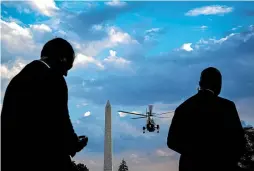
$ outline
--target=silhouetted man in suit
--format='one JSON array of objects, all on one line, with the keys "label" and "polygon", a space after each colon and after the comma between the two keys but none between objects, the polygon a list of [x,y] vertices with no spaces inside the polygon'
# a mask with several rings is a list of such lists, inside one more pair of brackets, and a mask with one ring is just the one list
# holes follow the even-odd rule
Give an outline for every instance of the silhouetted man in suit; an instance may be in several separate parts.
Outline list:
[{"label": "silhouetted man in suit", "polygon": [[10,82],[5,93],[3,104],[1,117],[2,133],[2,171],[14,171],[21,170],[32,171],[39,170],[66,171],[71,169],[70,156],[73,156],[87,145],[88,138],[84,136],[78,137],[74,131],[69,117],[68,108],[68,93],[67,86],[64,77],[72,67],[75,55],[73,48],[66,40],[59,38],[55,38],[45,44],[41,52],[41,59],[33,61],[24,67]]},{"label": "silhouetted man in suit", "polygon": [[220,94],[222,82],[222,77],[219,71],[215,68],[209,67],[202,72],[199,84],[200,88],[197,94],[191,97],[180,105],[176,110],[168,133],[167,144],[169,148],[181,154],[179,165],[179,171],[213,171],[217,170],[226,171],[231,171],[235,170],[238,162],[243,151],[244,143],[244,134],[237,111],[235,104],[233,102],[218,96]]}]

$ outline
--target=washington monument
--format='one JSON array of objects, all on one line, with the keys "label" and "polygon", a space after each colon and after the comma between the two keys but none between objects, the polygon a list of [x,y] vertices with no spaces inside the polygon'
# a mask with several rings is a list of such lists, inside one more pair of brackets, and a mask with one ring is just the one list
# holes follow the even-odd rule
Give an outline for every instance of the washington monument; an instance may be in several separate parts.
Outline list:
[{"label": "washington monument", "polygon": [[105,109],[105,129],[104,146],[104,171],[113,171],[112,158],[112,136],[111,117],[111,106],[109,101],[108,100]]}]

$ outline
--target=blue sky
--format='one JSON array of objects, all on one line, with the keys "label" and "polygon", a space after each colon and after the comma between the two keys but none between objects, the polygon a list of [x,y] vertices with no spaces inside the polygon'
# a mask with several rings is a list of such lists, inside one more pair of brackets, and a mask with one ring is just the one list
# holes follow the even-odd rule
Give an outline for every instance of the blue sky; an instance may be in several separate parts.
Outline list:
[{"label": "blue sky", "polygon": [[197,92],[198,81],[200,73],[205,67],[212,66],[217,67],[223,74],[223,87],[221,96],[233,100],[236,104],[241,119],[247,123],[254,125],[254,76],[254,2],[122,2],[116,1],[102,2],[74,1],[48,1],[1,2],[1,100],[3,98],[6,87],[11,79],[15,75],[28,63],[39,58],[41,49],[44,43],[55,37],[63,37],[72,43],[76,53],[76,59],[74,67],[66,78],[69,89],[69,106],[70,114],[74,127],[78,134],[86,134],[89,138],[89,145],[74,158],[79,162],[84,162],[91,170],[100,171],[103,167],[104,110],[107,100],[111,102],[112,110],[114,164],[116,169],[122,158],[126,159],[131,170],[152,170],[156,169],[165,170],[177,170],[178,160],[178,154],[166,148],[166,138],[171,119],[159,119],[155,120],[161,125],[161,133],[142,134],[142,130],[145,120],[130,120],[129,116],[118,115],[117,110],[124,110],[144,112],[148,104],[154,104],[154,112],[164,112],[175,109],[180,103]]}]

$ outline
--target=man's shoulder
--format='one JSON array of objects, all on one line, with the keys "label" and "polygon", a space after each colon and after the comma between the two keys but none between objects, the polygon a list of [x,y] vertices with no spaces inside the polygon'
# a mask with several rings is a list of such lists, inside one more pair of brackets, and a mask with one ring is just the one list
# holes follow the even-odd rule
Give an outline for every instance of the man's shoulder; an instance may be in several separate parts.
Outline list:
[{"label": "man's shoulder", "polygon": [[27,73],[32,73],[30,72],[26,72],[30,70],[31,70],[32,66],[33,64],[34,66],[34,61],[33,61],[29,63],[22,68],[11,80],[9,84],[10,85],[14,84],[14,83],[19,81],[21,79],[23,80],[24,75],[26,75],[25,78],[27,78]]},{"label": "man's shoulder", "polygon": [[24,75],[32,75],[36,74],[41,71],[43,67],[41,63],[37,60],[33,60],[35,61],[32,61],[29,63],[24,67],[22,69],[16,76],[18,77],[22,77]]},{"label": "man's shoulder", "polygon": [[46,80],[53,80],[57,82],[66,83],[66,82],[63,76],[58,74],[51,69],[52,68],[48,68],[48,66],[41,61],[39,60],[35,60],[33,61],[26,66],[27,67],[29,71],[31,71],[35,70],[36,75],[37,74],[41,74],[40,75],[46,78]]},{"label": "man's shoulder", "polygon": [[30,62],[24,67],[24,69],[28,69],[37,68],[42,65],[41,64],[38,60],[34,60]]},{"label": "man's shoulder", "polygon": [[219,103],[224,104],[222,105],[227,105],[232,106],[230,105],[234,105],[236,104],[232,101],[222,97],[217,97]]},{"label": "man's shoulder", "polygon": [[176,109],[176,110],[180,110],[192,105],[194,101],[195,103],[197,96],[197,94],[196,94],[190,97],[179,105]]}]

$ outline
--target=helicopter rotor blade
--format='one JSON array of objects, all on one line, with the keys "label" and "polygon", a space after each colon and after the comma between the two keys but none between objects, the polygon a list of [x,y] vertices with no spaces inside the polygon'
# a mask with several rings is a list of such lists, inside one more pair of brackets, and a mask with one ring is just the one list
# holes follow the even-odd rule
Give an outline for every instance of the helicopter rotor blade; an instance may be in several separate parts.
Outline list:
[{"label": "helicopter rotor blade", "polygon": [[117,111],[120,112],[128,114],[137,115],[141,116],[146,117],[146,115],[137,113],[130,112],[124,111]]},{"label": "helicopter rotor blade", "polygon": [[139,117],[135,118],[130,118],[133,119],[137,119],[146,118],[148,117]]},{"label": "helicopter rotor blade", "polygon": [[170,111],[168,112],[162,113],[156,114],[158,113],[153,113],[154,116],[161,115],[170,114],[168,113],[173,113],[175,111]]},{"label": "helicopter rotor blade", "polygon": [[165,117],[155,116],[153,117],[160,118],[172,118],[170,117]]}]

